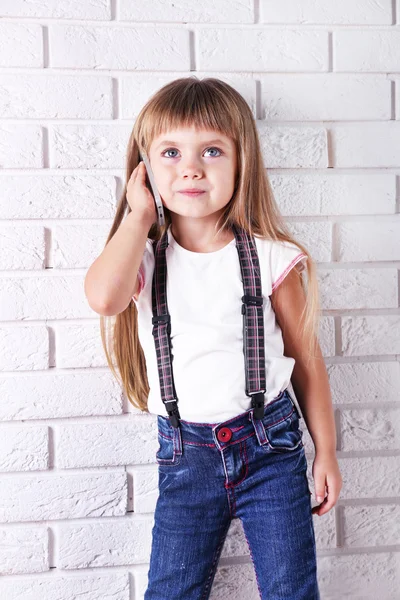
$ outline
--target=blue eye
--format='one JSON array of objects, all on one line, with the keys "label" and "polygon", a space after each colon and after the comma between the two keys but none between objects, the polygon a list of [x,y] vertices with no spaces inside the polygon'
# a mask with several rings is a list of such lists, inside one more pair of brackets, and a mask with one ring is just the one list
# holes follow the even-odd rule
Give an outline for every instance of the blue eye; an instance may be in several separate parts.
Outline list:
[{"label": "blue eye", "polygon": [[216,150],[222,154],[222,152],[219,148],[215,147],[212,147],[207,149],[208,150]]},{"label": "blue eye", "polygon": [[[162,152],[161,156],[164,156],[167,152],[176,151],[176,149],[174,148],[168,148]],[[211,147],[205,150],[207,151],[212,150],[217,150],[222,156],[222,152],[219,148],[215,147]],[[176,158],[174,157],[166,156],[166,158]]]},{"label": "blue eye", "polygon": [[[172,151],[170,150],[174,151],[176,149],[171,148],[169,149],[167,149],[163,152],[162,152],[161,156],[164,156],[165,154],[166,153]],[[167,158],[169,158],[168,156]]]}]

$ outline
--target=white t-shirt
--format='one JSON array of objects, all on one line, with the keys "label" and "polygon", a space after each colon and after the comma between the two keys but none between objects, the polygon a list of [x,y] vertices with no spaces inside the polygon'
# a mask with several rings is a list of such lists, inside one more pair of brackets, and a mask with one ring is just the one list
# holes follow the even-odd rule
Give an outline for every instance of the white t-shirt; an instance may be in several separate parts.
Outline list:
[{"label": "white t-shirt", "polygon": [[[207,253],[192,252],[180,246],[173,237],[169,226],[166,254],[167,266],[167,300],[171,321],[171,346],[173,357],[172,368],[180,416],[183,420],[205,423],[218,423],[234,417],[251,408],[251,399],[245,392],[245,368],[243,344],[243,317],[241,313],[243,288],[238,252],[235,238],[220,250]],[[277,397],[289,384],[295,362],[293,358],[284,356],[284,347],[281,329],[277,323],[270,299],[271,294],[295,265],[300,270],[304,269],[303,261],[308,257],[295,245],[287,242],[278,242],[254,237],[260,265],[262,285],[265,335],[266,383],[265,405]],[[145,355],[149,386],[148,409],[150,413],[169,417],[161,397],[155,345],[152,333],[152,281],[155,261],[152,240],[148,239],[139,271],[140,285],[137,297],[133,298],[138,310],[138,336]]]}]

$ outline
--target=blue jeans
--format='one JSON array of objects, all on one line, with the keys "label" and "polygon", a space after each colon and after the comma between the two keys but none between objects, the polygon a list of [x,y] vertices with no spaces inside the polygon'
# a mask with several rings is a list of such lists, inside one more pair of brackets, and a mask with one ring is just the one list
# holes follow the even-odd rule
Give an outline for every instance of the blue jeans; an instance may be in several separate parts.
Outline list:
[{"label": "blue jeans", "polygon": [[209,598],[219,558],[232,519],[240,518],[249,548],[261,600],[320,600],[317,578],[315,541],[310,494],[306,472],[307,464],[302,438],[303,433],[299,426],[300,414],[287,389],[264,408],[264,418],[254,419],[254,408],[222,423],[214,424],[180,421],[181,428],[173,428],[167,417],[157,416],[159,447],[155,456],[158,464],[159,494],[155,509],[148,582],[144,600],[205,600]]}]

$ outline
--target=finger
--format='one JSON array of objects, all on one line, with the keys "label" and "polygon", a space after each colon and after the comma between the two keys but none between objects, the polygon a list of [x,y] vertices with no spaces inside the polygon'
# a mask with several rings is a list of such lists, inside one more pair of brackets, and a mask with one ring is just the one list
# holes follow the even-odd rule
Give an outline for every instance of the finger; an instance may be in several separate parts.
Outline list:
[{"label": "finger", "polygon": [[338,496],[333,494],[334,493],[330,493],[324,500],[320,505],[313,507],[312,512],[312,514],[316,514],[319,516],[321,516],[326,513],[333,508],[337,502]]},{"label": "finger", "polygon": [[320,516],[327,513],[335,505],[335,501],[331,500],[325,499],[323,503],[317,507],[317,509],[316,513]]},{"label": "finger", "polygon": [[325,481],[320,480],[316,480],[315,483],[315,495],[317,502],[323,502],[323,501],[325,497]]},{"label": "finger", "polygon": [[314,511],[315,511],[319,510],[320,506],[325,504],[328,499],[328,497],[325,497],[323,500],[318,502],[312,509]]},{"label": "finger", "polygon": [[137,175],[137,167],[135,167],[135,168],[132,172],[130,176],[129,181],[134,181]]}]

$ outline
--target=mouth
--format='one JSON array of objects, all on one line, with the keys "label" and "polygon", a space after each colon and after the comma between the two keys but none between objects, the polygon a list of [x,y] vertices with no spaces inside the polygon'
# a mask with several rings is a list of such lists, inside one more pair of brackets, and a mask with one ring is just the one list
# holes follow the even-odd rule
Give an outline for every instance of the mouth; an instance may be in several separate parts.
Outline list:
[{"label": "mouth", "polygon": [[179,193],[190,197],[194,197],[199,196],[205,193],[204,191],[180,191]]}]

